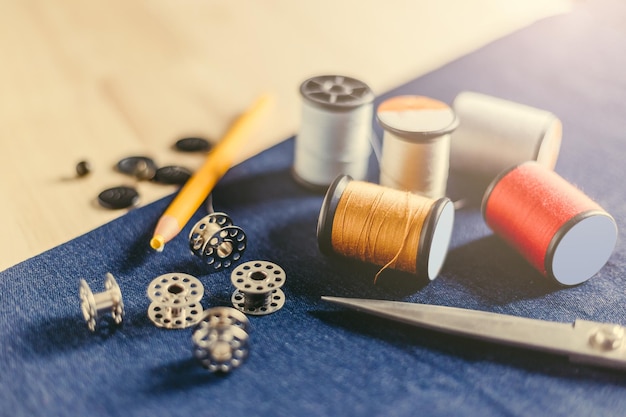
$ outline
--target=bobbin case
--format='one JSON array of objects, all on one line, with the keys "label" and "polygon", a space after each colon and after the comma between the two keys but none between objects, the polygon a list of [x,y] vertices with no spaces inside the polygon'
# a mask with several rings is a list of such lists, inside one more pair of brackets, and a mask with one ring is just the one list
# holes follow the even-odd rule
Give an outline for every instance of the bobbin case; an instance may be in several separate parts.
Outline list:
[{"label": "bobbin case", "polygon": [[450,143],[450,133],[454,131],[460,122],[455,113],[448,105],[438,100],[422,96],[398,96],[389,99],[380,104],[377,110],[377,121],[384,130],[380,171],[380,185],[413,192],[431,198],[439,198],[445,196],[449,167]]},{"label": "bobbin case", "polygon": [[460,125],[452,134],[450,154],[450,167],[452,171],[472,174],[478,180],[482,179],[486,185],[507,168],[528,161],[533,160],[550,169],[554,168],[558,158],[562,136],[562,124],[555,115],[547,111],[522,104],[482,94],[465,91],[456,96],[452,106],[460,120]]},{"label": "bobbin case", "polygon": [[374,94],[364,82],[353,78],[339,75],[323,75],[308,79],[301,84],[300,91],[302,98],[302,117],[300,129],[296,137],[293,176],[299,183],[317,191],[324,191],[338,174],[346,174],[358,179],[366,178],[371,149],[372,121]]},{"label": "bobbin case", "polygon": [[534,161],[528,161],[503,172],[491,182],[484,195],[482,205],[483,218],[491,229],[520,253],[528,262],[545,276],[564,286],[577,285],[591,278],[605,265],[612,253],[616,243],[618,231],[614,218],[581,191],[554,172]]},{"label": "bobbin case", "polygon": [[[432,207],[425,220],[419,238],[418,251],[415,255],[415,274],[420,277],[426,277],[430,280],[435,279],[439,273],[447,256],[454,220],[454,206],[448,198],[443,197],[434,201]],[[332,239],[335,216],[339,203],[345,190],[353,179],[344,175],[336,178],[326,193],[318,219],[317,230],[318,245],[321,252],[326,255],[338,254],[335,250]],[[381,187],[372,183],[371,187]]]}]

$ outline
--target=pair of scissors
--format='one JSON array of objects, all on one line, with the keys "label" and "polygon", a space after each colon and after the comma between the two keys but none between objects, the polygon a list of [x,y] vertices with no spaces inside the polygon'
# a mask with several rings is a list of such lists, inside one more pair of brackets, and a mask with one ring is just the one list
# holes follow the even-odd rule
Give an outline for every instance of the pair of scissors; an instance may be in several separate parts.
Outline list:
[{"label": "pair of scissors", "polygon": [[323,300],[345,307],[415,326],[476,339],[567,356],[571,362],[626,370],[626,329],[620,325],[581,320],[577,320],[573,323],[562,323],[453,307],[393,301],[323,296]]}]

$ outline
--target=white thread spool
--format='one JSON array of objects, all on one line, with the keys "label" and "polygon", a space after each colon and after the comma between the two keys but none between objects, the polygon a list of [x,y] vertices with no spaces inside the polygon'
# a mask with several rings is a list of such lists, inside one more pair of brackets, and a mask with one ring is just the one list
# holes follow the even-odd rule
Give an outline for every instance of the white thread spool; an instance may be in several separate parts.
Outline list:
[{"label": "white thread spool", "polygon": [[521,104],[473,92],[462,92],[454,100],[453,107],[460,120],[460,125],[452,135],[450,155],[450,167],[452,171],[469,173],[488,182],[506,169],[532,159],[551,170],[555,167],[559,153],[562,135],[562,125],[559,119],[550,112]]},{"label": "white thread spool", "polygon": [[366,177],[371,150],[370,139],[372,132],[373,103],[374,94],[366,84],[353,78],[337,75],[316,76],[303,82],[300,87],[300,92],[303,98],[301,127],[295,141],[295,154],[293,170],[294,178],[307,187],[318,190],[325,190],[339,174],[346,174],[360,180]]},{"label": "white thread spool", "polygon": [[380,178],[380,185],[420,194],[433,199],[445,197],[449,167],[450,134],[458,124],[458,120],[453,110],[443,102],[423,96],[399,96],[387,100],[380,104],[377,111],[377,120],[384,130]]}]

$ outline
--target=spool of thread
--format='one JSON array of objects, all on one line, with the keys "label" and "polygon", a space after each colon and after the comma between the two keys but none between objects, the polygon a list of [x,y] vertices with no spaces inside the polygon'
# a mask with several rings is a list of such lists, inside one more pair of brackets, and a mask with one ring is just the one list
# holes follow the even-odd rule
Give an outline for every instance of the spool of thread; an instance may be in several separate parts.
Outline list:
[{"label": "spool of thread", "polygon": [[504,172],[491,183],[484,196],[482,206],[484,219],[490,228],[519,252],[530,264],[544,275],[565,286],[580,284],[595,275],[608,260],[615,246],[618,232],[614,219],[603,209],[581,191],[554,172],[534,161],[529,161]]},{"label": "spool of thread", "polygon": [[363,82],[353,78],[336,75],[326,75],[311,78],[303,82],[300,87],[302,98],[302,117],[300,130],[296,137],[293,175],[298,182],[312,189],[319,191],[325,190],[339,174],[345,174],[357,179],[366,178],[371,150],[370,140],[372,132],[373,103],[374,95],[369,87]]},{"label": "spool of thread", "polygon": [[479,179],[483,178],[486,185],[501,172],[510,167],[524,162],[533,160],[550,169],[554,168],[558,158],[562,135],[562,125],[559,119],[550,112],[521,104],[473,92],[462,92],[454,100],[453,107],[460,120],[460,125],[452,135],[450,158],[451,170],[471,174]]},{"label": "spool of thread", "polygon": [[450,200],[444,197],[436,200],[411,193],[360,181],[354,181],[348,176],[340,176],[332,183],[327,192],[320,212],[317,229],[318,244],[321,252],[327,255],[336,254],[381,266],[379,273],[387,267],[412,273],[432,280],[436,278],[440,271],[446,258],[454,221],[454,207]]},{"label": "spool of thread", "polygon": [[377,120],[384,130],[380,178],[381,185],[420,194],[430,198],[439,198],[445,196],[449,168],[450,134],[458,124],[458,120],[453,110],[443,102],[423,96],[398,96],[385,101],[377,108]]}]

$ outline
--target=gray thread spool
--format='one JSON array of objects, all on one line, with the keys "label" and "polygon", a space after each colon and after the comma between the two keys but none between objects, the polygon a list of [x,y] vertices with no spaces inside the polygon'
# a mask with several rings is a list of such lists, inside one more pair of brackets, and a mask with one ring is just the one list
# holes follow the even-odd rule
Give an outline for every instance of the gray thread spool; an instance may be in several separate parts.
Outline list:
[{"label": "gray thread spool", "polygon": [[548,111],[507,100],[473,92],[466,91],[458,94],[452,106],[462,122],[452,135],[450,154],[450,168],[454,171],[472,175],[481,180],[485,186],[502,172],[511,167],[527,161],[533,160],[552,170],[557,162],[562,138],[562,124],[556,116]]},{"label": "gray thread spool", "polygon": [[293,175],[298,182],[317,191],[324,191],[339,174],[346,174],[356,179],[364,179],[366,175],[371,151],[372,119],[374,94],[366,84],[356,79],[338,75],[327,75],[309,78],[301,84],[300,91],[302,98],[302,117],[300,130],[296,137]]}]

